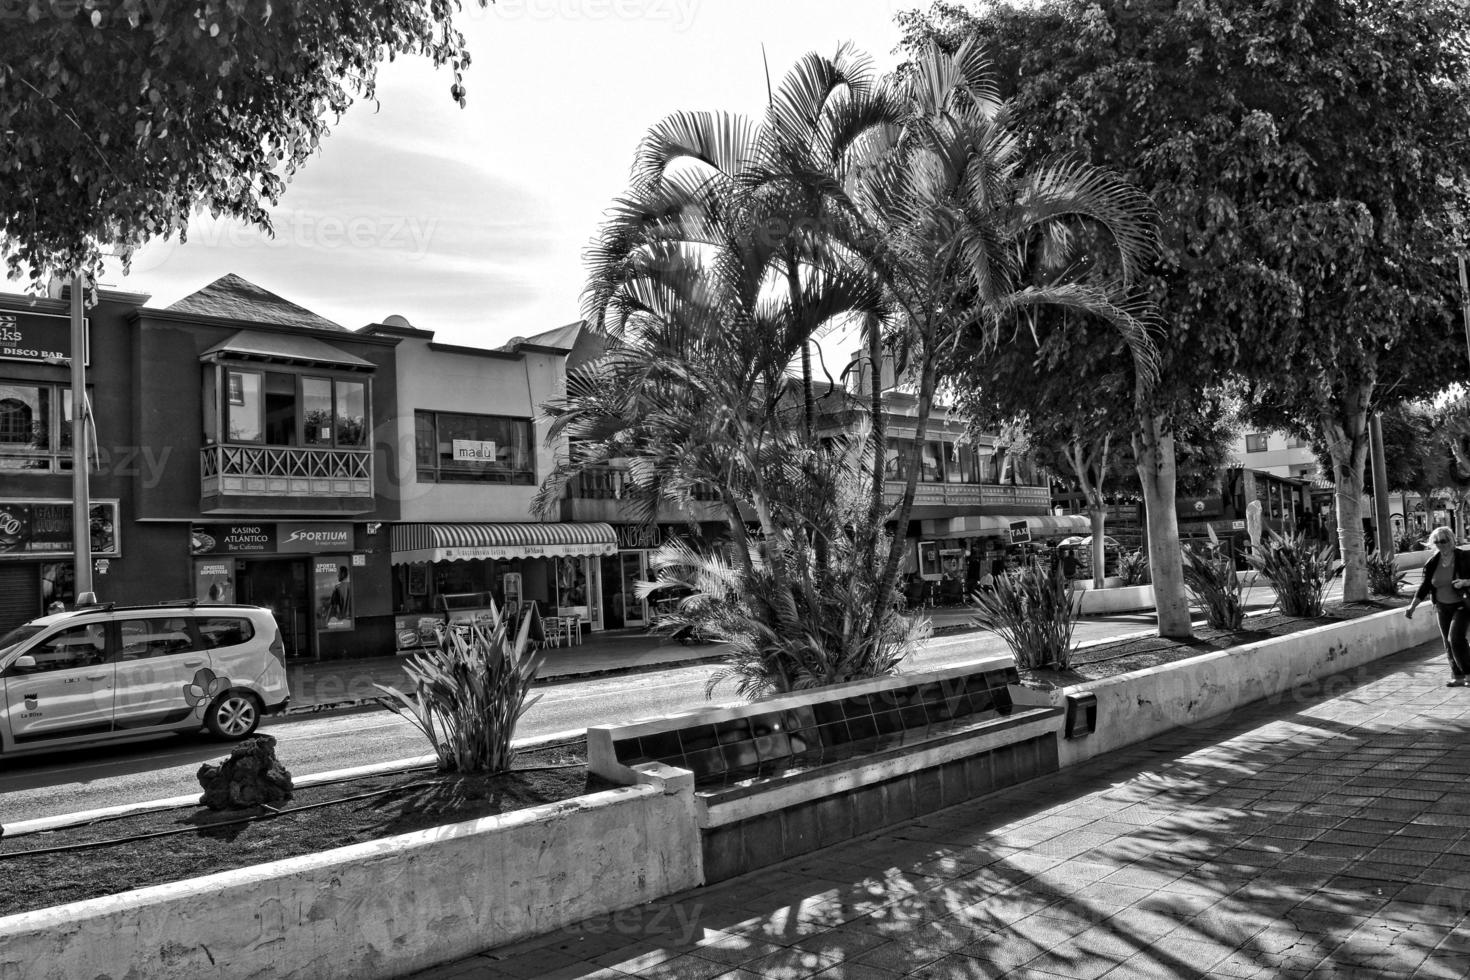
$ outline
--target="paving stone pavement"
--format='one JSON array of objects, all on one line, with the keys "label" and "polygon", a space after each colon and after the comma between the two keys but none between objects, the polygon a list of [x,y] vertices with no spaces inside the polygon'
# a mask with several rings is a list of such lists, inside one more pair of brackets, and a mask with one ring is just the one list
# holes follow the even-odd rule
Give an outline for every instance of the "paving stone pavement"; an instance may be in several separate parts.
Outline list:
[{"label": "paving stone pavement", "polygon": [[687,978],[1027,978],[1470,978],[1470,688],[1448,688],[1443,651],[1436,642],[1057,774],[733,880],[598,918],[416,975],[416,980]]}]

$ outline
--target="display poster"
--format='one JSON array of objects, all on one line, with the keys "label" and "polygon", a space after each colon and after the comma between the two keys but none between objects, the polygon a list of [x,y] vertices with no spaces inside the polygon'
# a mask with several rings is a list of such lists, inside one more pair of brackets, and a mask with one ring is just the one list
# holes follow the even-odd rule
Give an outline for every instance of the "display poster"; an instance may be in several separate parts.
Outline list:
[{"label": "display poster", "polygon": [[408,565],[408,580],[407,589],[409,594],[415,596],[423,596],[428,594],[428,562],[418,562]]},{"label": "display poster", "polygon": [[919,574],[926,578],[940,575],[938,547],[937,542],[920,542],[919,547]]},{"label": "display poster", "polygon": [[557,605],[559,609],[582,609],[585,615],[587,604],[587,587],[586,564],[588,560],[585,556],[564,556],[557,559]]},{"label": "display poster", "polygon": [[[70,554],[74,551],[72,513],[72,502],[64,502],[24,499],[0,499],[0,555],[7,557]],[[119,557],[116,528],[117,502],[94,502],[90,507],[90,547],[94,556]]]},{"label": "display poster", "polygon": [[234,577],[235,562],[232,558],[221,560],[196,560],[194,566],[195,598],[202,602],[234,602],[236,597]]},{"label": "display poster", "polygon": [[312,578],[316,624],[319,631],[345,631],[354,629],[351,572],[349,557],[344,556],[316,558],[312,560]]},{"label": "display poster", "polygon": [[518,572],[507,572],[502,575],[501,589],[504,603],[504,615],[513,622],[517,621],[522,599],[522,575]]}]

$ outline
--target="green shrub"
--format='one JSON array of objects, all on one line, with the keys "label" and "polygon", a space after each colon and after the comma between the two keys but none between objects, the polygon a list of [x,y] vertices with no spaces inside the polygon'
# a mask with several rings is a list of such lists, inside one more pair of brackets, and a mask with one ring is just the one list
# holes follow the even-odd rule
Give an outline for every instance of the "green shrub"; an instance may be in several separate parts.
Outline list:
[{"label": "green shrub", "polygon": [[386,693],[376,698],[383,706],[411,722],[428,738],[442,771],[473,772],[501,772],[508,769],[513,757],[511,743],[518,720],[541,696],[527,697],[543,659],[537,649],[543,640],[538,614],[531,606],[514,639],[510,634],[512,624],[493,607],[491,624],[471,624],[462,637],[456,628],[444,632],[438,644],[409,656],[403,669],[415,686],[410,695],[388,685],[374,685]]},{"label": "green shrub", "polygon": [[1187,546],[1182,548],[1184,582],[1193,602],[1204,610],[1209,627],[1220,630],[1231,631],[1240,629],[1244,613],[1241,582],[1230,556],[1223,552],[1216,540],[1207,550]]},{"label": "green shrub", "polygon": [[1407,580],[1407,574],[1398,568],[1393,554],[1375,552],[1367,556],[1366,562],[1369,588],[1373,594],[1392,597],[1400,595],[1400,590]]},{"label": "green shrub", "polygon": [[1032,562],[1018,572],[996,577],[994,589],[975,592],[969,600],[975,614],[973,622],[982,629],[1000,636],[1012,650],[1018,667],[1066,670],[1070,665],[1074,620],[1071,584]]},{"label": "green shrub", "polygon": [[1118,574],[1124,581],[1124,586],[1134,586],[1148,584],[1151,580],[1149,561],[1146,547],[1130,552],[1123,552],[1120,556],[1119,561]]},{"label": "green shrub", "polygon": [[1335,556],[1335,547],[1332,543],[1314,544],[1301,532],[1287,538],[1270,531],[1268,541],[1247,556],[1250,565],[1270,581],[1276,592],[1278,606],[1284,614],[1297,617],[1314,617],[1322,614],[1323,600],[1328,584],[1342,572],[1342,564]]}]

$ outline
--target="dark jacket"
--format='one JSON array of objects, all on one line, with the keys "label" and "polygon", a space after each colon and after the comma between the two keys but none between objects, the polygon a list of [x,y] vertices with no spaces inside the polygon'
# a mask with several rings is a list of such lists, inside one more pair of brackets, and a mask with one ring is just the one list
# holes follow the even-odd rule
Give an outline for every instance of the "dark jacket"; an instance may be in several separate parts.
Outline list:
[{"label": "dark jacket", "polygon": [[[1435,590],[1432,580],[1441,558],[1441,554],[1437,551],[1430,558],[1423,567],[1423,577],[1415,597],[1419,601],[1434,598]],[[1461,579],[1470,578],[1470,551],[1456,548],[1454,552],[1454,578]]]}]

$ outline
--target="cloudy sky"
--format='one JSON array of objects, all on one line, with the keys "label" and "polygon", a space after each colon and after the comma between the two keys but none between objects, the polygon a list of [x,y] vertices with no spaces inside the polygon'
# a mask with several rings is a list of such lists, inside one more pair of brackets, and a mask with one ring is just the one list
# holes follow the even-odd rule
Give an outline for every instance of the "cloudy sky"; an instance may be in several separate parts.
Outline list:
[{"label": "cloudy sky", "polygon": [[419,60],[400,60],[379,70],[378,106],[356,105],[291,185],[274,214],[274,241],[237,224],[196,218],[187,244],[155,243],[138,254],[129,276],[112,275],[110,285],[151,294],[151,305],[165,306],[231,271],[352,329],[397,313],[449,343],[490,346],[576,320],[583,277],[582,253],[609,201],[624,187],[637,139],[655,121],[675,110],[726,110],[758,115],[766,99],[762,44],[775,81],[806,50],[833,53],[842,41],[854,41],[884,71],[897,63],[894,12],[916,4],[891,0],[502,0],[485,11],[468,0],[460,21],[472,53],[466,109],[450,100],[451,75]]}]

